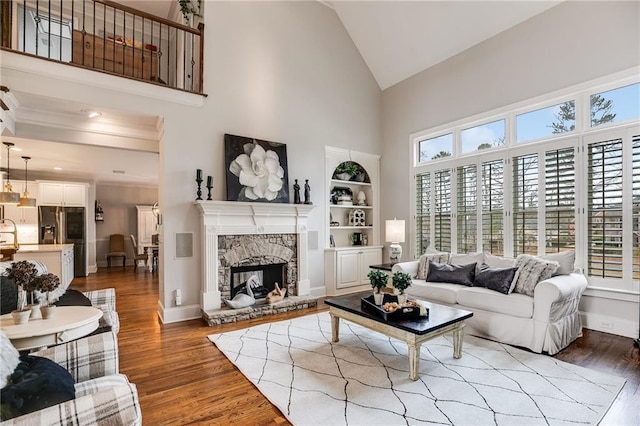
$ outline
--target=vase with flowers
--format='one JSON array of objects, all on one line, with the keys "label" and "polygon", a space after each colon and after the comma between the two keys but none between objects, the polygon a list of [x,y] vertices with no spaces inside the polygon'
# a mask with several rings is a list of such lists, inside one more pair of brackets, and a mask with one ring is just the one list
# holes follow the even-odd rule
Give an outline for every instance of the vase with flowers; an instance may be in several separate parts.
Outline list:
[{"label": "vase with flowers", "polygon": [[382,289],[386,287],[388,279],[388,274],[380,270],[372,270],[367,274],[374,292],[374,301],[376,305],[381,305],[383,300],[383,294]]},{"label": "vase with flowers", "polygon": [[40,319],[41,317],[40,306],[36,299],[34,294],[36,289],[34,281],[37,275],[37,270],[34,264],[28,261],[24,260],[15,262],[6,270],[7,277],[15,282],[16,285],[19,286],[21,294],[19,298],[19,310],[24,310],[25,299],[22,295],[24,291],[30,296],[31,304],[26,307],[31,309],[31,319]]},{"label": "vase with flowers", "polygon": [[42,293],[46,293],[45,304],[41,307],[42,313],[42,318],[47,319],[52,318],[55,312],[56,306],[51,304],[50,293],[59,287],[60,283],[60,279],[55,275],[51,273],[47,273],[36,277],[34,280],[36,289]]}]

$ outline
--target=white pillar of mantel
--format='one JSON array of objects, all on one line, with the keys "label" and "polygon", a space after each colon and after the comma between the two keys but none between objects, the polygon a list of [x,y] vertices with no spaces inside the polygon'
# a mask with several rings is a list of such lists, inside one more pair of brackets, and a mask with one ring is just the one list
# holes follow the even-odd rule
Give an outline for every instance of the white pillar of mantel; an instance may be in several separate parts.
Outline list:
[{"label": "white pillar of mantel", "polygon": [[223,235],[287,234],[297,234],[298,273],[297,290],[297,295],[306,296],[310,294],[310,282],[308,274],[308,244],[307,223],[308,215],[315,206],[302,204],[256,203],[221,201],[194,201],[201,214],[202,291],[201,307],[204,311],[221,309],[221,294],[218,284],[218,236]]}]

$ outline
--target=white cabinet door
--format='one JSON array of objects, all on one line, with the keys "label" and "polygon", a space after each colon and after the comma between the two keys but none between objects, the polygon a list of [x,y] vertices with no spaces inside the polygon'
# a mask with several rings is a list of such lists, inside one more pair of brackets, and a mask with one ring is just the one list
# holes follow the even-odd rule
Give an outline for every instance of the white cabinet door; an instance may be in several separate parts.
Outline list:
[{"label": "white cabinet door", "polygon": [[56,206],[63,205],[64,199],[64,184],[60,183],[42,182],[39,186],[39,190],[38,205],[52,205]]},{"label": "white cabinet door", "polygon": [[74,206],[81,207],[85,206],[85,185],[81,184],[64,184],[64,191],[63,202],[65,206]]},{"label": "white cabinet door", "polygon": [[337,288],[342,288],[356,286],[360,284],[360,275],[359,271],[360,267],[360,254],[355,251],[350,251],[346,252],[337,252]]},{"label": "white cabinet door", "polygon": [[159,233],[156,230],[157,219],[152,210],[152,206],[138,205],[140,206],[136,206],[137,212],[137,239],[138,245],[148,245],[152,244],[152,235]]},{"label": "white cabinet door", "polygon": [[368,274],[370,270],[369,265],[377,265],[381,263],[381,250],[377,249],[375,250],[363,250],[363,251],[360,257],[361,263],[360,274],[360,281],[363,283],[369,283]]}]

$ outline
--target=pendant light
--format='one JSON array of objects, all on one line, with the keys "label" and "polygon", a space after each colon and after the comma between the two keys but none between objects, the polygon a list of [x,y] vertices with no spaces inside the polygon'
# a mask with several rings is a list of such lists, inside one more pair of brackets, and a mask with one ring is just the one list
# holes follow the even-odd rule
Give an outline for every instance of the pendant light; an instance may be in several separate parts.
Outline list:
[{"label": "pendant light", "polygon": [[18,204],[21,196],[17,193],[12,191],[12,187],[10,181],[10,165],[9,161],[10,155],[10,148],[15,145],[10,142],[2,142],[7,148],[7,181],[2,192],[0,192],[0,204]]},{"label": "pendant light", "polygon": [[18,207],[21,208],[36,208],[36,198],[29,198],[27,179],[27,162],[32,158],[27,156],[22,156],[25,162],[25,172],[24,191],[22,195],[19,200]]}]

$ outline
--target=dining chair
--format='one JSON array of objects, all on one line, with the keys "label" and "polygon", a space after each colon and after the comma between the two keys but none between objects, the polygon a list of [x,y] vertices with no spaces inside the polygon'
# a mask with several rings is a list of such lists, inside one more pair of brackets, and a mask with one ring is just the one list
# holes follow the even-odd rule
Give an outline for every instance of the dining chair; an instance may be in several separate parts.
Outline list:
[{"label": "dining chair", "polygon": [[109,238],[109,250],[107,254],[106,254],[108,266],[109,269],[111,266],[111,259],[121,257],[123,260],[123,267],[127,266],[126,265],[126,254],[124,240],[124,235],[120,234],[112,234]]},{"label": "dining chair", "polygon": [[138,263],[141,260],[145,261],[145,266],[148,257],[146,253],[147,252],[139,253],[138,244],[137,246],[136,240],[133,234],[130,234],[130,239],[133,247],[134,259],[134,271],[138,270],[137,269]]}]

